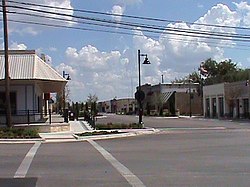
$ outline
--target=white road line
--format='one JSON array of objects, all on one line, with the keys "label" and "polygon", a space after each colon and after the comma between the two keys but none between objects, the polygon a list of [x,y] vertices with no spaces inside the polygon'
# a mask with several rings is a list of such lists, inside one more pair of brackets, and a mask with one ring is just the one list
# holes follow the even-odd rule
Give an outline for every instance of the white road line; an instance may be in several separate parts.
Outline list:
[{"label": "white road line", "polygon": [[115,169],[119,170],[118,171],[129,183],[130,184],[135,187],[145,187],[145,186],[139,178],[135,175],[126,167],[122,164],[108,152],[98,144],[92,140],[88,140],[89,143],[98,151],[103,155],[103,157],[111,163]]},{"label": "white road line", "polygon": [[29,151],[26,155],[16,172],[14,176],[14,178],[25,178],[26,175],[33,159],[38,149],[41,144],[40,140],[39,142],[36,142]]}]

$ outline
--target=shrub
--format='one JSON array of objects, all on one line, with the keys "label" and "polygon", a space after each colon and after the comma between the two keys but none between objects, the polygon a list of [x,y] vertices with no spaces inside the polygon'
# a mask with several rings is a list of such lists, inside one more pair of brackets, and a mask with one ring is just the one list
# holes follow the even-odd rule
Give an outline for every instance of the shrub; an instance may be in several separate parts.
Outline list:
[{"label": "shrub", "polygon": [[122,132],[114,131],[94,131],[92,132],[86,132],[79,134],[76,135],[81,136],[87,136],[102,135],[117,134],[119,134]]},{"label": "shrub", "polygon": [[37,130],[36,129],[20,128],[1,128],[0,131],[0,138],[38,138],[40,137]]},{"label": "shrub", "polygon": [[96,129],[99,130],[104,130],[119,129],[132,129],[141,128],[139,124],[135,123],[128,124],[120,123],[122,124],[118,123],[114,124],[110,122],[106,124],[96,124]]}]

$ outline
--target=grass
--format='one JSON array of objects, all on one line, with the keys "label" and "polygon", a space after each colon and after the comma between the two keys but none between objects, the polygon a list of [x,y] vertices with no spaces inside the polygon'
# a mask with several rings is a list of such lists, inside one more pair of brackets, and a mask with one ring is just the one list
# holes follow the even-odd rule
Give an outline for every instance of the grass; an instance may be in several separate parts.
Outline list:
[{"label": "grass", "polygon": [[0,139],[23,139],[36,138],[40,138],[40,137],[37,130],[33,129],[19,128],[0,128]]}]

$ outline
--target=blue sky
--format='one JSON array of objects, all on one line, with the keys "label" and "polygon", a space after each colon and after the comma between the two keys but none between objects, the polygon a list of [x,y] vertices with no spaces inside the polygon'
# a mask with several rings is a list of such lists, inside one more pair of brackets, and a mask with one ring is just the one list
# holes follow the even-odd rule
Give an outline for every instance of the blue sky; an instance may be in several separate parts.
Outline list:
[{"label": "blue sky", "polygon": [[[129,35],[88,31],[65,28],[55,28],[30,24],[24,24],[9,22],[9,41],[11,49],[35,49],[39,55],[43,53],[47,55],[47,62],[59,72],[65,71],[70,74],[71,78],[69,82],[70,98],[73,101],[86,101],[88,94],[96,94],[100,100],[116,98],[134,97],[135,88],[138,84],[137,55],[137,50],[140,48],[142,53],[147,53],[152,65],[146,66],[142,66],[142,83],[157,84],[161,81],[161,75],[164,75],[164,82],[170,82],[176,78],[180,78],[198,69],[200,63],[208,58],[212,58],[219,61],[230,58],[244,68],[249,68],[250,60],[250,46],[249,42],[236,42],[232,40],[216,40],[200,38],[189,36],[181,36],[163,33],[149,33],[138,27],[123,31],[131,34]],[[113,28],[112,31],[117,32],[122,31],[118,28],[122,22],[128,21],[134,23],[155,25],[164,28],[173,28],[221,33],[230,33],[250,36],[250,2],[244,1],[231,1],[227,0],[221,1],[179,0],[174,1],[170,0],[60,0],[29,0],[25,2],[29,2],[41,5],[56,6],[73,9],[61,12],[73,16],[84,16],[90,18],[95,18],[109,20],[117,22],[117,28]],[[9,14],[9,20],[32,21],[37,23],[56,24],[66,26],[105,30],[111,31],[110,29],[101,27],[80,24],[78,19],[67,17],[68,22],[54,19],[46,19],[41,17],[27,16],[20,14]],[[94,14],[78,13],[76,9],[136,16],[156,18],[175,21],[171,23],[165,22],[160,22],[144,21],[122,17],[106,16]],[[239,27],[244,27],[249,28],[244,30],[229,28],[213,27],[209,27],[205,25],[198,25],[193,23]],[[54,9],[50,9],[33,5],[28,7],[48,11],[59,11]],[[12,9],[14,12],[30,13],[28,10]],[[10,1],[9,5],[25,6]],[[56,15],[51,15],[52,17],[61,18],[63,16]],[[23,2],[20,0],[13,0],[16,2]]]}]

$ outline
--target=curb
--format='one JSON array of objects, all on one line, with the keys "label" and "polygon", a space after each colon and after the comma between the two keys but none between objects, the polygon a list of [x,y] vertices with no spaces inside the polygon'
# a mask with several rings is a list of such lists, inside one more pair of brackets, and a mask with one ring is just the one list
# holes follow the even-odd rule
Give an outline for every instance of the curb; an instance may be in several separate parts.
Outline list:
[{"label": "curb", "polygon": [[26,144],[31,143],[33,144],[39,141],[40,141],[44,142],[45,140],[41,138],[36,138],[34,139],[0,139],[0,144]]}]

